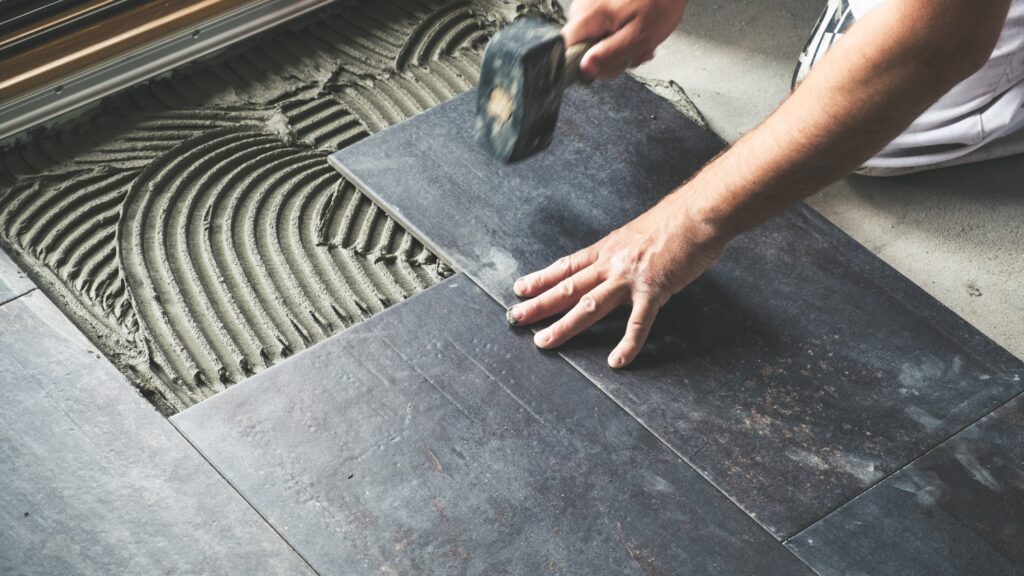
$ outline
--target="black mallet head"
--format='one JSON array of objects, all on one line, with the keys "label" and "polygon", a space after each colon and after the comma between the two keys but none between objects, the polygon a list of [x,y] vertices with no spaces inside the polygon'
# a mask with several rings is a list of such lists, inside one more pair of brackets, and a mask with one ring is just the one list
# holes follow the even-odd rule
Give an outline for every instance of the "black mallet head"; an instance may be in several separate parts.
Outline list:
[{"label": "black mallet head", "polygon": [[579,79],[579,60],[587,47],[575,51],[568,67],[564,42],[556,26],[538,19],[522,18],[497,33],[488,43],[484,55],[477,95],[476,138],[483,148],[502,161],[511,162],[525,158],[545,148],[550,144],[556,124],[564,90],[566,86]]}]

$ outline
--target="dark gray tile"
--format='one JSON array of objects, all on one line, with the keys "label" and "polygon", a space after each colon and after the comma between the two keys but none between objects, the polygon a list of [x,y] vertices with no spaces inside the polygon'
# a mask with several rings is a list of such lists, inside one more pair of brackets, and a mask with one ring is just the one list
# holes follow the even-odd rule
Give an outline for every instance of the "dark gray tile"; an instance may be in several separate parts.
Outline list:
[{"label": "dark gray tile", "polygon": [[480,150],[473,137],[474,92],[463,94],[450,102],[332,155],[330,161],[388,210],[421,232],[420,237],[502,302],[514,299],[510,280],[603,237],[611,229],[625,223],[683,181],[722,148],[719,138],[683,117],[675,107],[633,79],[568,90],[554,138],[548,150],[511,165],[503,165]]},{"label": "dark gray tile", "polygon": [[529,333],[506,326],[501,307],[461,274],[171,419],[322,574],[382,573],[415,574],[810,574],[787,550],[557,355],[536,353]]},{"label": "dark gray tile", "polygon": [[313,574],[306,564],[165,419],[155,412],[39,291],[35,291],[0,308],[0,575],[221,574]]},{"label": "dark gray tile", "polygon": [[646,349],[630,369],[617,371],[607,367],[606,357],[626,321],[622,314],[603,322],[563,348],[563,355],[677,449],[716,484],[780,537],[787,537],[853,497],[1020,391],[1022,364],[805,207],[799,207],[736,242],[720,265],[673,299],[660,313]]},{"label": "dark gray tile", "polygon": [[930,576],[975,574],[989,576],[1024,575],[1024,401],[1020,396],[968,428],[792,539],[788,545],[823,574],[924,575]]},{"label": "dark gray tile", "polygon": [[23,295],[34,289],[34,285],[25,274],[10,258],[1,248],[0,251],[0,306]]},{"label": "dark gray tile", "polygon": [[[716,268],[681,293],[662,311],[647,349],[631,369],[614,372],[604,363],[625,322],[613,317],[564,348],[562,354],[780,538],[792,535],[1022,390],[1021,363],[808,208],[802,205],[737,240]],[[479,151],[472,138],[473,97],[469,94],[335,154],[332,162],[506,306],[513,303],[512,280],[588,244],[648,207],[720,148],[719,142],[630,79],[572,92],[565,103],[555,141],[548,151],[511,167],[497,164]]]}]

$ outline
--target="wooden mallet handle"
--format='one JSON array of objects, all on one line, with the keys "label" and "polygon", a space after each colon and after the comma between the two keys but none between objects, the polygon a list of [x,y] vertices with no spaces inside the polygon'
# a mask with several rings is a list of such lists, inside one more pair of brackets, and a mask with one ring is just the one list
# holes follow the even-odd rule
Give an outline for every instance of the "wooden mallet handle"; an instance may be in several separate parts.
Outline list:
[{"label": "wooden mallet handle", "polygon": [[580,65],[584,55],[594,44],[594,42],[586,41],[574,45],[567,48],[565,54],[565,62],[564,75],[566,87],[576,84],[590,85],[593,80],[585,76],[580,69]]}]

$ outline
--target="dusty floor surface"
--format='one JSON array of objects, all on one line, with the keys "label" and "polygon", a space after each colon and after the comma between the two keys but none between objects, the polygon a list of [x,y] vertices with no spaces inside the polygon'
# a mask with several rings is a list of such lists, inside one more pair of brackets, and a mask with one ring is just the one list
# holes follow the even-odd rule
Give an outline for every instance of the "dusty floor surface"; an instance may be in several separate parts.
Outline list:
[{"label": "dusty floor surface", "polygon": [[218,58],[195,65],[112,98],[72,123],[19,141],[0,154],[0,243],[32,278],[164,414],[175,413],[437,282],[451,270],[327,165],[325,155],[446,100],[476,84],[481,50],[491,33],[524,11],[558,18],[558,5],[546,2],[387,0],[340,8],[260,36]]}]

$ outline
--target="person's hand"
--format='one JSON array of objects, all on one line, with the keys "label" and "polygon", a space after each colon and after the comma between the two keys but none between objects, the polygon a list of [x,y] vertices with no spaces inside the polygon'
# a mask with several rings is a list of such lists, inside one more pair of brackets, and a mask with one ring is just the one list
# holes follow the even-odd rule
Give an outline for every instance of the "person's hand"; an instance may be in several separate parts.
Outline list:
[{"label": "person's hand", "polygon": [[626,366],[636,357],[645,342],[658,311],[671,296],[683,288],[712,266],[724,251],[726,242],[706,225],[687,215],[687,211],[676,202],[665,201],[586,249],[559,260],[547,268],[520,278],[513,284],[516,295],[531,299],[509,308],[508,319],[514,325],[528,325],[569,309],[561,319],[536,334],[534,340],[538,347],[547,349],[557,347],[589,327],[621,305],[632,304],[632,309],[623,338],[610,355],[607,362],[614,368]]},{"label": "person's hand", "polygon": [[568,47],[586,40],[598,41],[585,55],[579,67],[586,77],[609,79],[617,77],[627,69],[636,66],[653,58],[655,48],[668,37],[681,20],[687,0],[577,0],[570,6],[568,22],[561,32]]}]

